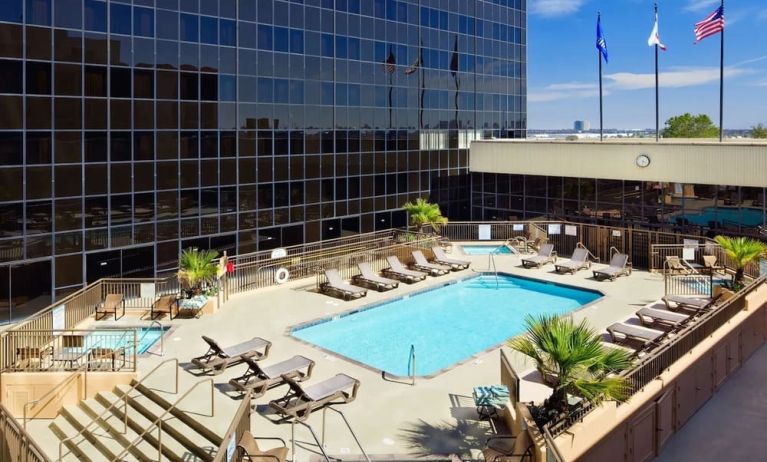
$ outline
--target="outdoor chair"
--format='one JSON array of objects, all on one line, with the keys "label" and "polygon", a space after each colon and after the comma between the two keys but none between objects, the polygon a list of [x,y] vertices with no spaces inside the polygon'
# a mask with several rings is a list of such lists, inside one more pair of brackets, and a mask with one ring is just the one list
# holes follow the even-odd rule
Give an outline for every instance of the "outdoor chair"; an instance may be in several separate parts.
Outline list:
[{"label": "outdoor chair", "polygon": [[151,307],[150,314],[150,318],[154,319],[158,316],[167,313],[171,321],[178,312],[178,300],[176,295],[165,295],[156,300]]},{"label": "outdoor chair", "polygon": [[681,274],[689,274],[693,271],[689,266],[685,266],[679,256],[666,256],[665,266],[668,272],[672,274],[676,273]]},{"label": "outdoor chair", "polygon": [[427,273],[411,270],[405,267],[396,256],[390,256],[386,258],[390,267],[382,270],[383,274],[407,283],[413,283],[424,280],[428,275]]},{"label": "outdoor chair", "polygon": [[637,342],[641,345],[639,349],[643,349],[649,346],[656,344],[665,337],[666,332],[649,328],[617,322],[606,328],[606,329],[614,343],[623,344],[633,341]]},{"label": "outdoor chair", "polygon": [[531,257],[523,258],[521,260],[523,267],[527,268],[531,268],[535,267],[538,268],[546,264],[556,262],[556,255],[553,244],[543,244],[536,255]]},{"label": "outdoor chair", "polygon": [[327,278],[327,282],[320,284],[320,290],[324,293],[340,295],[346,301],[367,296],[367,290],[347,283],[342,279],[341,275],[337,269],[329,269],[324,271]]},{"label": "outdoor chair", "polygon": [[497,435],[489,437],[486,441],[485,447],[482,450],[485,462],[533,462],[533,444],[526,429],[516,436],[506,435]]},{"label": "outdoor chair", "polygon": [[447,274],[451,271],[451,267],[432,263],[429,262],[421,251],[411,251],[412,255],[414,259],[414,263],[412,265],[415,269],[426,272],[433,276],[439,276]]},{"label": "outdoor chair", "polygon": [[102,319],[108,315],[113,314],[115,320],[118,320],[118,311],[121,307],[121,314],[120,318],[125,315],[125,302],[123,294],[108,294],[103,302],[99,303],[95,309],[95,316],[96,320]]},{"label": "outdoor chair", "polygon": [[460,270],[466,269],[470,266],[471,262],[452,258],[445,254],[444,250],[440,246],[435,246],[431,248],[434,255],[433,262],[439,264],[449,266],[455,271]]},{"label": "outdoor chair", "polygon": [[52,346],[42,348],[40,347],[28,347],[16,347],[16,353],[15,360],[12,368],[15,370],[38,370],[43,369],[47,359],[51,358],[54,350]]},{"label": "outdoor chair", "polygon": [[[239,460],[250,462],[285,462],[289,453],[286,443],[282,438],[276,437],[254,437],[249,430],[245,430],[237,444],[237,450],[240,458]],[[272,440],[281,442],[283,446],[265,450],[262,450],[258,445],[257,440]]]},{"label": "outdoor chair", "polygon": [[589,269],[592,263],[588,260],[589,252],[585,247],[578,247],[573,252],[569,261],[555,263],[555,271],[561,273],[566,273],[573,274],[582,269]]},{"label": "outdoor chair", "polygon": [[608,267],[593,271],[594,280],[595,279],[599,280],[608,278],[613,282],[617,277],[625,275],[630,275],[632,270],[631,265],[628,261],[629,256],[627,254],[615,253],[612,258]]},{"label": "outdoor chair", "polygon": [[636,312],[637,317],[638,317],[644,326],[651,327],[660,327],[670,329],[675,329],[686,323],[691,319],[688,315],[682,314],[667,310],[650,307],[644,307]]},{"label": "outdoor chair", "polygon": [[248,369],[245,374],[230,380],[229,384],[242,393],[252,391],[252,398],[257,398],[262,396],[270,389],[285,384],[284,378],[288,377],[300,382],[307,380],[311,377],[312,371],[315,365],[314,361],[303,356],[297,355],[289,359],[269,366],[263,367],[257,362],[248,356],[242,359],[248,365]]},{"label": "outdoor chair", "polygon": [[721,296],[721,294],[713,298],[700,298],[688,296],[674,295],[668,295],[663,297],[662,299],[668,309],[674,311],[684,310],[688,311],[699,312],[704,311],[714,306]]},{"label": "outdoor chair", "polygon": [[717,257],[714,255],[705,255],[702,257],[703,261],[703,271],[711,274],[719,272],[723,272],[725,270],[724,266],[718,264]]},{"label": "outdoor chair", "polygon": [[208,344],[209,348],[206,353],[191,360],[194,365],[206,372],[212,372],[215,374],[221,374],[227,367],[243,362],[245,358],[250,358],[254,360],[260,360],[267,357],[271,346],[270,342],[259,337],[225,348],[220,347],[216,341],[203,335],[202,339]]},{"label": "outdoor chair", "polygon": [[333,377],[305,388],[294,380],[286,377],[285,380],[290,388],[286,395],[279,399],[271,401],[269,405],[286,419],[298,421],[304,421],[315,411],[333,405],[350,403],[355,399],[360,385],[360,381],[345,374],[338,374]]},{"label": "outdoor chair", "polygon": [[386,278],[379,275],[374,271],[369,263],[364,262],[357,265],[361,274],[352,277],[352,282],[358,285],[362,283],[372,286],[380,292],[397,288],[400,283],[396,280]]}]

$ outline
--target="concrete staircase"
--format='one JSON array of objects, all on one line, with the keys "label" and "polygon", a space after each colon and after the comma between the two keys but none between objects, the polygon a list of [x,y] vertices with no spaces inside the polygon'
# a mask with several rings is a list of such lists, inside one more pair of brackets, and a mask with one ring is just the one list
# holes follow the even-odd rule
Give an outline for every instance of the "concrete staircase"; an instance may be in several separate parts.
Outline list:
[{"label": "concrete staircase", "polygon": [[[93,398],[82,401],[76,405],[65,406],[48,427],[57,438],[57,443],[64,441],[62,461],[106,462],[116,460],[134,462],[166,461],[179,462],[211,462],[215,456],[226,428],[227,419],[220,416],[209,417],[211,404],[210,384],[200,384],[177,408],[171,409],[173,405],[190,387],[183,389],[177,394],[139,384],[134,381],[131,386],[119,385],[109,392],[100,392]],[[162,418],[162,430],[152,423],[170,409],[168,413]],[[58,448],[54,454],[48,451],[52,460],[58,460]],[[127,395],[127,411],[124,403]]]}]

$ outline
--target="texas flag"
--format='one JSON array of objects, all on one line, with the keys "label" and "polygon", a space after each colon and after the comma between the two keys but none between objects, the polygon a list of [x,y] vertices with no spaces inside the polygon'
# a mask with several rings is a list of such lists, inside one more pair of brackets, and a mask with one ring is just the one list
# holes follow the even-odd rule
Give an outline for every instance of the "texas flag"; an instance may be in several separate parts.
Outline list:
[{"label": "texas flag", "polygon": [[655,23],[649,38],[648,39],[648,46],[653,46],[657,45],[661,50],[666,51],[667,47],[662,43],[660,38],[658,28],[659,30],[658,23],[658,15],[656,12],[655,17]]}]

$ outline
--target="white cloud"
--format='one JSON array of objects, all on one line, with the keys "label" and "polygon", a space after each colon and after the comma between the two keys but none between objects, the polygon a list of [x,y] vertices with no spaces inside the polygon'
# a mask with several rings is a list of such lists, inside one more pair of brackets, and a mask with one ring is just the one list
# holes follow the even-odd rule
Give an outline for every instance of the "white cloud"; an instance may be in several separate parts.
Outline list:
[{"label": "white cloud", "polygon": [[583,4],[587,0],[531,0],[530,5],[530,9],[533,14],[537,14],[543,16],[554,17],[567,15],[576,12]]},{"label": "white cloud", "polygon": [[535,102],[546,102],[567,99],[573,99],[590,98],[598,95],[598,84],[583,82],[569,82],[567,83],[560,83],[552,84],[538,90],[532,89],[528,95],[528,101]]},{"label": "white cloud", "polygon": [[715,5],[719,5],[721,3],[720,0],[688,0],[685,9],[689,11],[699,11],[711,8],[713,9]]},{"label": "white cloud", "polygon": [[[720,70],[717,68],[702,68],[694,69],[674,70],[660,73],[659,80],[660,86],[666,88],[678,88],[702,85],[717,81],[720,75]],[[644,74],[625,72],[620,73],[608,74],[604,77],[609,80],[612,88],[624,90],[636,90],[641,89],[654,88],[655,84],[655,73],[650,73]],[[747,69],[725,68],[725,77],[733,77],[749,73]]]}]

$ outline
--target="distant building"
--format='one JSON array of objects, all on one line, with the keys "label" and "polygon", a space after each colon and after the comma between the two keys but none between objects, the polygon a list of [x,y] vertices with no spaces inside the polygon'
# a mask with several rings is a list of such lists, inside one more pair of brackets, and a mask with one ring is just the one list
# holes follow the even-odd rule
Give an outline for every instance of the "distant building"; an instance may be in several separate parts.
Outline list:
[{"label": "distant building", "polygon": [[574,130],[577,132],[582,132],[589,131],[590,129],[590,122],[586,120],[576,120],[574,123]]}]

